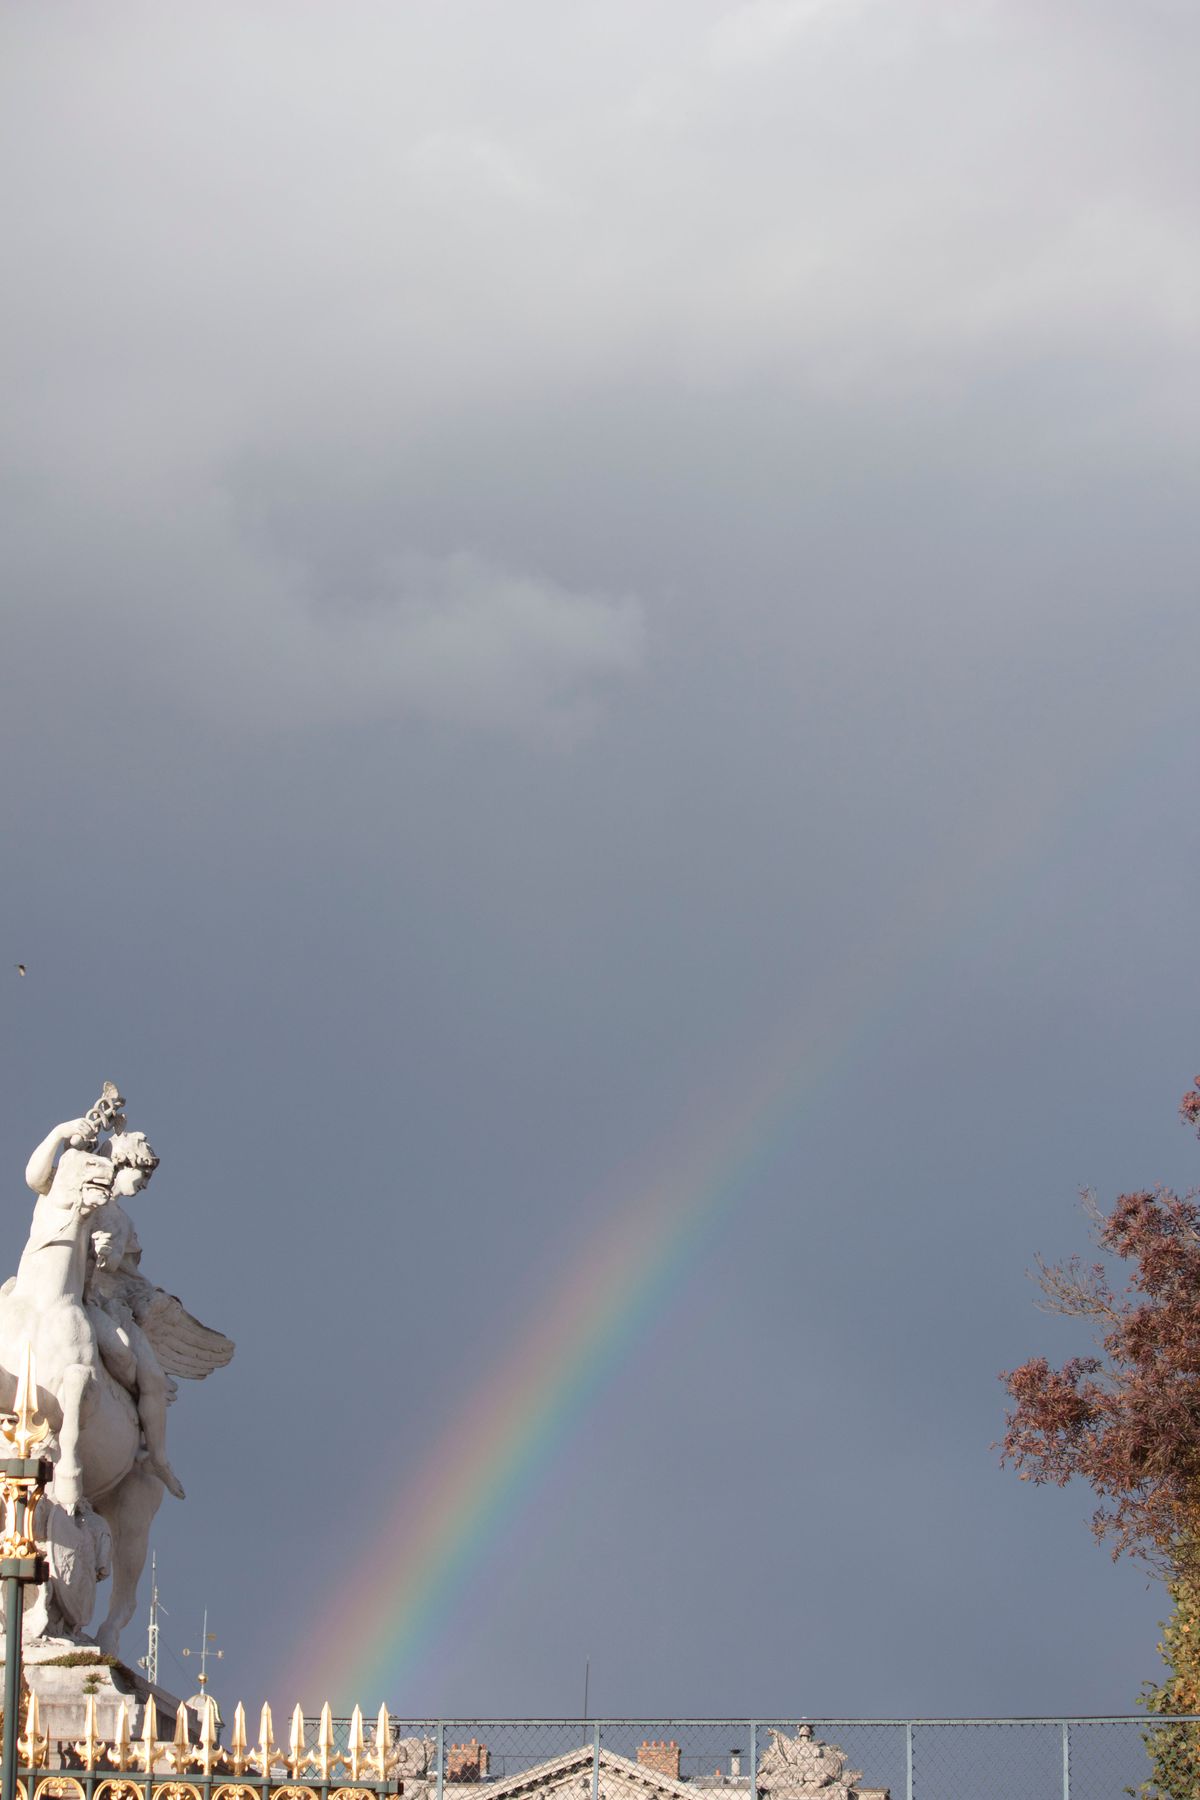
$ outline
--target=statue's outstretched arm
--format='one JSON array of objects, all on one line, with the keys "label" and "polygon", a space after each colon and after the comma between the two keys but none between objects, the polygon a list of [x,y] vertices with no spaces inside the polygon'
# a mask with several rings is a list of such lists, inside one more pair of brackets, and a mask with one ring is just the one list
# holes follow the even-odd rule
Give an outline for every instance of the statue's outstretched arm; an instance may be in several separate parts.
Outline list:
[{"label": "statue's outstretched arm", "polygon": [[28,1187],[39,1195],[46,1195],[53,1181],[56,1158],[61,1147],[74,1136],[79,1135],[91,1142],[95,1136],[95,1130],[88,1120],[82,1118],[64,1122],[53,1129],[36,1149],[27,1164],[25,1177]]}]

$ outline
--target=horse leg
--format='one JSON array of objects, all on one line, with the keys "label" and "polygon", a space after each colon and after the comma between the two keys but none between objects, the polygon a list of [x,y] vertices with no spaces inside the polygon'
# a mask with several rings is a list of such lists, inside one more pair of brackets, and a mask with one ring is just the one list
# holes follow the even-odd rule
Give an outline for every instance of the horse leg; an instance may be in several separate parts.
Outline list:
[{"label": "horse leg", "polygon": [[138,1585],[147,1554],[150,1526],[162,1499],[164,1485],[146,1461],[137,1461],[120,1483],[107,1494],[92,1503],[107,1522],[112,1536],[112,1581],[108,1613],[97,1635],[97,1643],[103,1655],[117,1654],[121,1630],[132,1617],[136,1608]]},{"label": "horse leg", "polygon": [[80,1438],[84,1410],[92,1380],[92,1370],[86,1364],[74,1363],[65,1368],[58,1384],[58,1396],[62,1411],[62,1422],[59,1432],[59,1456],[53,1479],[54,1495],[67,1510],[75,1510],[84,1499],[83,1472],[80,1456]]}]

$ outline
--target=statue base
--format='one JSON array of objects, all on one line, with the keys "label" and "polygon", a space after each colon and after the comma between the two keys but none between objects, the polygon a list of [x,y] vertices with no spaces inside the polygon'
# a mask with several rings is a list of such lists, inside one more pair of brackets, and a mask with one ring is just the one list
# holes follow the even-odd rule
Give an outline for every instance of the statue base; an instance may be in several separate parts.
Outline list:
[{"label": "statue base", "polygon": [[[136,1740],[143,1732],[146,1701],[154,1696],[158,1737],[172,1738],[180,1700],[122,1662],[107,1662],[99,1652],[65,1639],[41,1639],[25,1647],[22,1660],[25,1683],[38,1700],[40,1732],[48,1737],[50,1766],[69,1766],[77,1760],[73,1746],[84,1741],[88,1697],[95,1698],[96,1736],[109,1741],[117,1736],[120,1707],[125,1704],[131,1738]],[[193,1710],[188,1711],[189,1736],[193,1744],[198,1739],[200,1722]]]}]

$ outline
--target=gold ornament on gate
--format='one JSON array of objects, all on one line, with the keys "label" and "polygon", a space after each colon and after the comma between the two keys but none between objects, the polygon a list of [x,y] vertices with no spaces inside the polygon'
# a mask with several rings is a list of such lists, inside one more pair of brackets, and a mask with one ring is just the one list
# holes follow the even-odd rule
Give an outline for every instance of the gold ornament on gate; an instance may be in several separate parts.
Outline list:
[{"label": "gold ornament on gate", "polygon": [[[32,1348],[26,1341],[12,1412],[0,1414],[0,1458],[32,1464],[33,1453],[50,1435],[50,1425],[37,1411],[37,1389]],[[41,1472],[35,1466],[27,1472],[5,1474],[0,1482],[0,1498],[3,1502],[3,1533],[0,1537],[0,1558],[26,1561],[36,1557],[38,1552],[34,1534],[34,1514],[42,1491]]]}]

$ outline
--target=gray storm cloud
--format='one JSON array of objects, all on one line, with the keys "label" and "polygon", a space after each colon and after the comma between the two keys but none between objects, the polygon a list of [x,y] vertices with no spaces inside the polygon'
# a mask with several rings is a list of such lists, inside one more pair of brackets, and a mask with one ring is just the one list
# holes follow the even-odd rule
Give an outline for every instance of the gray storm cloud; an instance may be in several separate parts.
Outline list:
[{"label": "gray storm cloud", "polygon": [[[403,555],[381,572],[370,606],[348,609],[333,602],[318,606],[280,585],[228,603],[224,619],[208,617],[220,647],[225,695],[244,707],[243,718],[283,725],[321,720],[405,715],[468,728],[510,731],[535,743],[569,745],[596,723],[606,688],[637,675],[643,667],[646,625],[638,602],[573,591],[544,578],[502,570],[465,551],[440,558]],[[186,659],[193,674],[204,661],[204,643],[193,640]]]},{"label": "gray storm cloud", "polygon": [[[6,1273],[26,1222],[19,1173],[40,1131],[119,1077],[164,1154],[146,1264],[240,1342],[231,1385],[179,1409],[178,1464],[193,1501],[155,1521],[179,1620],[216,1608],[251,1704],[283,1633],[300,1632],[315,1545],[328,1544],[328,1490],[277,1469],[330,1427],[370,1465],[342,1496],[346,1541],[365,1540],[441,1429],[609,1203],[719,1096],[740,1105],[773,1045],[813,1035],[816,1062],[725,1226],[582,1412],[550,1479],[468,1580],[436,1667],[389,1706],[550,1712],[577,1707],[589,1655],[602,1709],[1003,1712],[1124,1710],[1153,1671],[1155,1596],[1093,1554],[1083,1496],[1019,1492],[989,1459],[1001,1405],[994,1375],[1040,1345],[1022,1274],[1035,1254],[1073,1250],[1077,1187],[1196,1179],[1171,1109],[1195,1067],[1193,753],[1200,295],[1200,8],[1183,0],[227,0],[0,9],[0,183],[5,199],[0,477],[5,960],[28,967],[5,1001]],[[232,1566],[250,1519],[254,1568]]]}]

